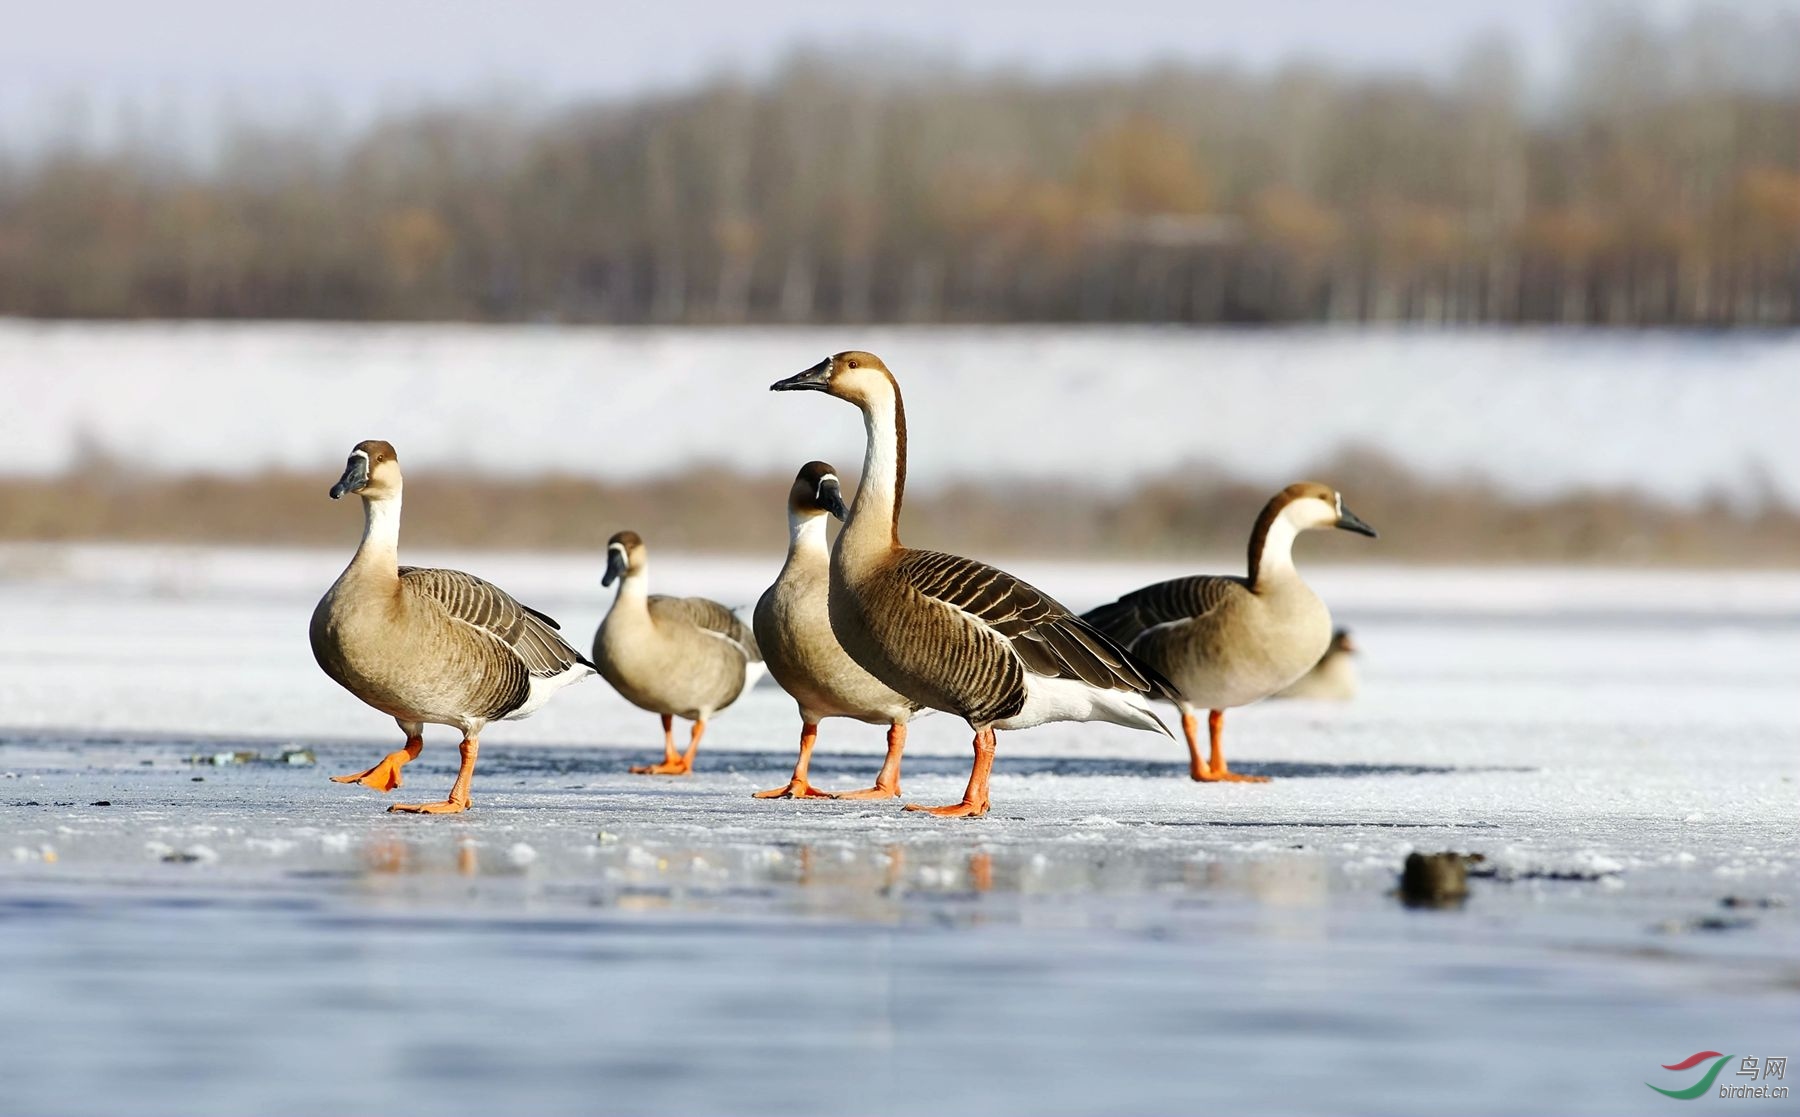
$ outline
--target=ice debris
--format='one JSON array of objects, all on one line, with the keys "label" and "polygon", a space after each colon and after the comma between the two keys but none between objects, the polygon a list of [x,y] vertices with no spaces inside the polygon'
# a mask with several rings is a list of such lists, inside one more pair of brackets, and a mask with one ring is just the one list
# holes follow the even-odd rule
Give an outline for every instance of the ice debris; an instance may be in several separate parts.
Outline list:
[{"label": "ice debris", "polygon": [[192,755],[187,758],[188,764],[216,766],[255,765],[313,766],[316,762],[316,756],[310,748],[282,749],[278,754],[266,754],[253,750],[244,750]]},{"label": "ice debris", "polygon": [[1445,908],[1459,906],[1468,896],[1467,880],[1469,856],[1452,851],[1429,854],[1414,851],[1406,857],[1397,894],[1408,907]]}]

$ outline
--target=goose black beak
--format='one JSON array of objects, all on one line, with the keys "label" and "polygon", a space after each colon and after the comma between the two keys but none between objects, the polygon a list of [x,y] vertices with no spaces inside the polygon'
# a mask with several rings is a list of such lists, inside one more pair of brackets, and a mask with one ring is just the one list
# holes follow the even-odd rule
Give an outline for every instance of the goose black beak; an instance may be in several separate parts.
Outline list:
[{"label": "goose black beak", "polygon": [[1373,538],[1378,538],[1376,530],[1358,517],[1347,508],[1341,508],[1339,517],[1335,526],[1339,529],[1353,532]]},{"label": "goose black beak", "polygon": [[368,457],[360,451],[350,456],[343,474],[337,483],[333,485],[329,491],[330,499],[337,500],[347,493],[361,492],[369,483],[369,464]]},{"label": "goose black beak", "polygon": [[609,587],[627,572],[628,562],[623,546],[609,546],[606,568],[601,583],[603,587]]},{"label": "goose black beak", "polygon": [[840,483],[836,477],[825,477],[820,481],[816,495],[820,506],[841,522],[847,520],[848,511],[842,496]]},{"label": "goose black beak", "polygon": [[802,372],[779,381],[771,385],[770,391],[825,390],[829,386],[832,360],[828,358]]}]

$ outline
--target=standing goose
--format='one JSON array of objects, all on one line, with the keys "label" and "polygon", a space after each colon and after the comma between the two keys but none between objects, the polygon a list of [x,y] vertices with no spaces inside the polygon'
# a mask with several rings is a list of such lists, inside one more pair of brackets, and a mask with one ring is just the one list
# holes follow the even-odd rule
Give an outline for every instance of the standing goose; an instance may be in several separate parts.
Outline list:
[{"label": "standing goose", "polygon": [[1339,628],[1334,631],[1328,649],[1315,666],[1298,680],[1271,696],[1277,699],[1329,700],[1346,701],[1355,698],[1360,683],[1353,658],[1358,651],[1348,629]]},{"label": "standing goose", "polygon": [[863,412],[867,450],[861,480],[848,520],[835,545],[830,566],[829,613],[833,632],[855,661],[882,682],[923,707],[946,711],[966,720],[974,731],[974,762],[963,800],[944,807],[907,807],[943,816],[979,816],[987,813],[996,730],[1026,728],[1052,721],[1102,721],[1169,734],[1149,706],[1150,698],[1176,698],[1172,685],[1053,599],[1003,571],[961,557],[905,548],[897,536],[906,465],[906,427],[901,393],[891,373],[871,353],[843,352],[771,387],[776,391],[818,390],[850,402]]},{"label": "standing goose", "polygon": [[[803,723],[797,764],[788,786],[755,793],[758,798],[832,797],[850,799],[885,799],[898,797],[900,767],[908,721],[920,705],[902,696],[859,667],[833,635],[828,608],[830,554],[826,539],[827,516],[846,516],[836,471],[826,463],[813,460],[801,468],[788,494],[789,548],[780,575],[758,600],[753,619],[756,638],[774,678],[797,702]],[[808,781],[808,768],[819,722],[828,717],[846,717],[872,724],[888,724],[888,753],[873,788],[833,795],[813,788]]]},{"label": "standing goose", "polygon": [[[680,598],[647,594],[647,548],[636,532],[622,531],[610,538],[603,587],[620,581],[614,603],[594,636],[593,657],[601,675],[630,703],[661,715],[666,754],[660,763],[631,767],[635,774],[687,775],[692,769],[708,718],[727,707],[763,672],[761,658],[753,632],[723,605],[705,598]],[[675,751],[671,721],[675,715],[695,722],[685,754]]]},{"label": "standing goose", "polygon": [[402,478],[394,448],[383,440],[359,442],[329,496],[357,493],[364,503],[365,531],[354,558],[316,606],[310,622],[310,643],[317,662],[330,677],[369,705],[393,717],[406,735],[406,745],[364,772],[332,778],[339,783],[359,783],[386,792],[401,785],[401,768],[420,753],[424,723],[452,725],[463,732],[460,770],[445,802],[392,805],[390,811],[453,814],[467,809],[481,730],[490,722],[528,717],[563,687],[595,674],[595,666],[560,638],[556,621],[521,604],[492,584],[459,571],[397,566],[397,546],[402,500]]},{"label": "standing goose", "polygon": [[[1196,575],[1147,586],[1086,614],[1084,618],[1175,682],[1195,781],[1266,782],[1266,778],[1231,773],[1222,752],[1224,710],[1263,700],[1298,679],[1317,663],[1331,642],[1332,624],[1327,607],[1301,578],[1293,562],[1292,545],[1299,532],[1332,527],[1374,537],[1377,532],[1344,507],[1340,494],[1325,485],[1307,482],[1290,485],[1269,500],[1256,521],[1249,542],[1248,577]],[[1209,709],[1210,763],[1200,760],[1196,711]]]}]

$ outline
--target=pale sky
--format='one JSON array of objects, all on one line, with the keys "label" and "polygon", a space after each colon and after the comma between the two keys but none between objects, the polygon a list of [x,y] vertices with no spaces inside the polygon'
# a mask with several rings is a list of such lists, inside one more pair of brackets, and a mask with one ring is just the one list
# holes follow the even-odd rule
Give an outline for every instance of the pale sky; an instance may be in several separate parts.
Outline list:
[{"label": "pale sky", "polygon": [[[116,126],[119,104],[130,104],[149,128],[204,132],[219,115],[315,117],[326,111],[351,124],[380,110],[431,99],[505,92],[537,103],[684,85],[724,69],[756,74],[794,45],[895,39],[975,65],[1012,65],[1045,72],[1121,67],[1159,58],[1234,60],[1258,68],[1305,56],[1351,68],[1394,67],[1444,73],[1473,36],[1496,31],[1511,37],[1535,80],[1554,80],[1559,59],[1601,0],[1009,0],[902,0],[874,5],[842,0],[665,0],[637,3],[549,0],[472,3],[455,0],[307,0],[300,4],[235,0],[62,0],[56,3],[14,3],[0,24],[0,131],[10,148],[71,128],[102,132]],[[1625,0],[1661,20],[1678,19],[1708,0]],[[1732,0],[1734,9],[1765,12],[1800,10],[1800,0]]]}]

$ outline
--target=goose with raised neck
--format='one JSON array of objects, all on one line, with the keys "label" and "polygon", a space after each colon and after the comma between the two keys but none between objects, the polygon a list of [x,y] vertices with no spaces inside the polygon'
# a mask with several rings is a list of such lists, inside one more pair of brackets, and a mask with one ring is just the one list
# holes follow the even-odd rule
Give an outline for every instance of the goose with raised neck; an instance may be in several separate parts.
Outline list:
[{"label": "goose with raised neck", "polygon": [[[810,798],[889,799],[900,795],[900,769],[908,722],[920,707],[857,665],[832,632],[828,606],[830,553],[826,530],[829,519],[846,517],[838,474],[830,464],[813,460],[800,469],[788,493],[789,548],[780,574],[758,601],[753,616],[754,633],[772,677],[797,703],[802,723],[798,760],[788,785],[755,793],[757,798]],[[813,787],[809,780],[810,757],[821,721],[835,717],[888,726],[886,758],[872,788],[832,794]]]},{"label": "goose with raised neck", "polygon": [[[1270,499],[1254,523],[1248,547],[1248,569],[1245,576],[1201,575],[1176,579],[1142,588],[1087,613],[1084,617],[1171,680],[1180,693],[1177,701],[1190,754],[1190,777],[1201,782],[1265,782],[1268,778],[1231,771],[1221,748],[1225,710],[1265,699],[1292,684],[1317,664],[1331,643],[1333,629],[1329,609],[1301,577],[1292,559],[1293,542],[1305,531],[1334,528],[1374,537],[1375,531],[1346,508],[1338,491],[1314,481],[1290,485]],[[1200,749],[1197,712],[1208,710],[1209,756],[1203,759]]]},{"label": "goose with raised neck", "polygon": [[[649,593],[648,547],[635,531],[620,531],[609,540],[602,586],[619,585],[613,604],[595,634],[592,657],[599,671],[620,695],[638,707],[660,715],[665,749],[662,761],[630,768],[634,774],[690,775],[709,719],[732,704],[765,670],[753,632],[723,604],[701,597],[679,598]],[[686,751],[675,749],[672,720],[678,716],[693,723]]]},{"label": "goose with raised neck", "polygon": [[402,785],[402,768],[422,751],[424,724],[450,725],[462,731],[461,765],[449,795],[443,802],[393,805],[390,811],[452,814],[468,808],[481,731],[489,722],[529,717],[563,687],[595,675],[595,666],[562,639],[556,621],[523,605],[492,584],[460,571],[399,566],[397,556],[403,484],[396,452],[389,442],[368,439],[354,447],[330,498],[356,494],[364,504],[364,536],[349,564],[315,608],[308,632],[320,668],[359,699],[394,718],[406,736],[406,744],[363,772],[333,777],[336,782],[361,784],[385,793]]},{"label": "goose with raised neck", "polygon": [[863,414],[866,439],[863,474],[846,524],[831,554],[828,608],[832,631],[851,658],[878,680],[921,707],[945,711],[965,720],[974,732],[974,761],[962,801],[939,807],[907,806],[942,816],[980,816],[990,809],[989,783],[998,730],[1022,729],[1052,721],[1102,721],[1168,734],[1148,703],[1154,697],[1174,698],[1172,685],[1052,598],[1004,571],[960,556],[905,548],[898,537],[906,468],[906,413],[897,381],[878,357],[863,351],[845,351],[771,387],[776,391],[818,390],[855,405]]}]

